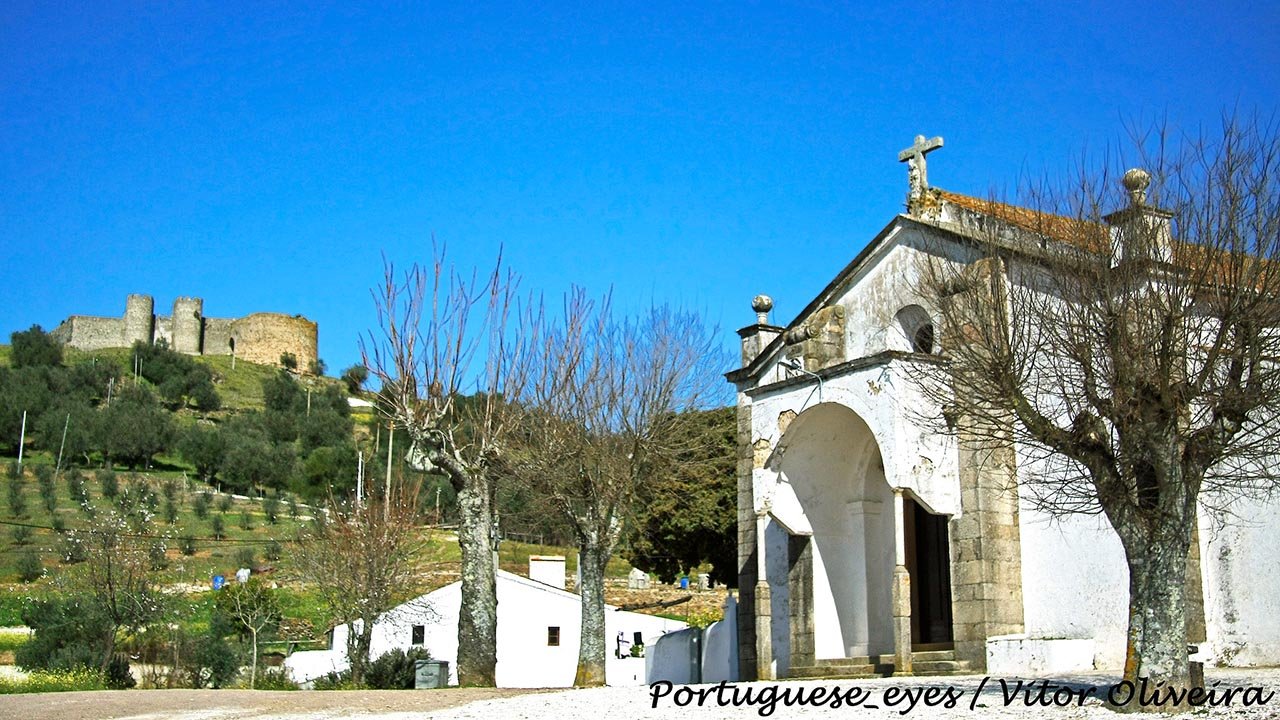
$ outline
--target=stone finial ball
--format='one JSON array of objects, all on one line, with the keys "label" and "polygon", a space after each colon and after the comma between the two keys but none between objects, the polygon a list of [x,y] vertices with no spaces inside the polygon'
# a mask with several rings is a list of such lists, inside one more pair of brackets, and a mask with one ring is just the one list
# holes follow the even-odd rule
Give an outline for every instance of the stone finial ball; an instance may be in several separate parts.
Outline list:
[{"label": "stone finial ball", "polygon": [[771,311],[773,307],[773,302],[771,297],[767,295],[761,294],[754,297],[752,303],[752,309],[758,313],[767,313]]},{"label": "stone finial ball", "polygon": [[1134,168],[1127,171],[1122,178],[1122,184],[1124,188],[1130,192],[1138,192],[1145,191],[1151,183],[1151,175],[1146,171],[1140,168]]}]

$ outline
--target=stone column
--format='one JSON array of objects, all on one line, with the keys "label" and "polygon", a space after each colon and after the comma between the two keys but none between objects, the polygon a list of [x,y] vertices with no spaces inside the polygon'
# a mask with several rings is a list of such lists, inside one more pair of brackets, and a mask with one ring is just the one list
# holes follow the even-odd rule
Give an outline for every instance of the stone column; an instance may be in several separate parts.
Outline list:
[{"label": "stone column", "polygon": [[815,647],[813,613],[813,563],[812,540],[810,536],[790,535],[788,545],[790,566],[788,575],[790,620],[790,668],[813,665],[815,661]]},{"label": "stone column", "polygon": [[906,565],[906,546],[903,490],[899,488],[894,488],[895,562],[892,591],[895,658],[895,675],[909,675],[913,674],[911,640],[911,597],[910,578]]},{"label": "stone column", "polygon": [[757,581],[755,585],[756,676],[757,680],[776,680],[776,666],[774,662],[772,648],[771,617],[772,609],[770,589],[767,580],[766,567],[766,529],[768,521],[768,514],[762,512],[757,514],[756,525]]}]

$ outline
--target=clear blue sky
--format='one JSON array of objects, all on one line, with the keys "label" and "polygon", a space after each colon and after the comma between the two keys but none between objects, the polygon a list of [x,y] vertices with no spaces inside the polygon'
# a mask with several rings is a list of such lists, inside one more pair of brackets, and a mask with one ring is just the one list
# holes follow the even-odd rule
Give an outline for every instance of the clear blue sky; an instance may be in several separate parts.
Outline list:
[{"label": "clear blue sky", "polygon": [[178,295],[201,295],[207,316],[234,317],[254,311],[298,312],[320,323],[320,351],[333,373],[359,359],[355,338],[375,321],[369,290],[380,278],[382,253],[401,263],[428,259],[433,233],[462,265],[488,264],[501,244],[529,288],[556,296],[574,282],[600,293],[612,286],[622,307],[665,299],[704,308],[735,348],[734,329],[751,322],[750,297],[763,291],[776,298],[776,322],[786,322],[901,209],[908,184],[895,154],[917,134],[945,136],[946,147],[930,156],[930,184],[976,195],[1015,184],[1019,176],[1065,168],[1074,156],[1122,137],[1124,121],[1165,117],[1186,127],[1214,121],[1225,106],[1275,114],[1280,100],[1280,9],[1269,3],[970,3],[762,4],[548,3],[450,8],[444,3],[379,3],[390,9],[310,5],[5,1],[0,15],[0,332],[55,324],[69,314],[120,315],[127,292],[151,293],[162,310]]}]

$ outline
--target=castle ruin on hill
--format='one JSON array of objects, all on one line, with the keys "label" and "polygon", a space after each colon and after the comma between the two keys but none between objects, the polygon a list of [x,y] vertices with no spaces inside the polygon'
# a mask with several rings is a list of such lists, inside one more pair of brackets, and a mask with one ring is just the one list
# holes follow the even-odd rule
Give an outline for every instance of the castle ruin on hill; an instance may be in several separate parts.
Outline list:
[{"label": "castle ruin on hill", "polygon": [[148,295],[132,294],[127,296],[125,312],[122,317],[70,316],[51,332],[55,339],[67,346],[83,350],[128,347],[139,341],[151,344],[163,341],[173,350],[190,355],[226,355],[261,364],[279,365],[282,354],[291,353],[297,358],[299,370],[308,371],[317,359],[318,325],[302,316],[273,313],[255,313],[236,319],[204,317],[202,298],[179,297],[174,302],[171,316],[155,315],[153,298]]}]

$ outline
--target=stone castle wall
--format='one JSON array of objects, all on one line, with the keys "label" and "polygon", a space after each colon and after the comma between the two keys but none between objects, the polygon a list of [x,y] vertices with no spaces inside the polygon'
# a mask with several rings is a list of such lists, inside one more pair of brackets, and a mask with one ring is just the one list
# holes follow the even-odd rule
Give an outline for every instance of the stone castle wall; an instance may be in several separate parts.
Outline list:
[{"label": "stone castle wall", "polygon": [[50,333],[54,338],[65,345],[83,350],[95,350],[129,346],[139,340],[151,343],[162,341],[178,352],[195,355],[234,355],[247,361],[279,366],[282,353],[291,353],[297,358],[299,371],[307,372],[318,357],[318,325],[299,315],[292,316],[274,313],[257,313],[236,319],[204,317],[202,298],[179,298],[174,301],[172,316],[155,316],[153,299],[146,295],[131,295],[127,297],[125,314],[118,318],[110,318],[75,315],[68,318]]},{"label": "stone castle wall", "polygon": [[53,337],[67,345],[84,350],[94,350],[125,346],[124,339],[125,324],[124,319],[87,316],[72,316],[62,323],[51,333]]},{"label": "stone castle wall", "polygon": [[236,356],[249,361],[262,364],[279,364],[281,355],[290,352],[297,358],[299,369],[306,372],[317,358],[318,328],[317,324],[301,316],[290,316],[273,313],[257,313],[232,321],[230,338],[234,343]]}]

